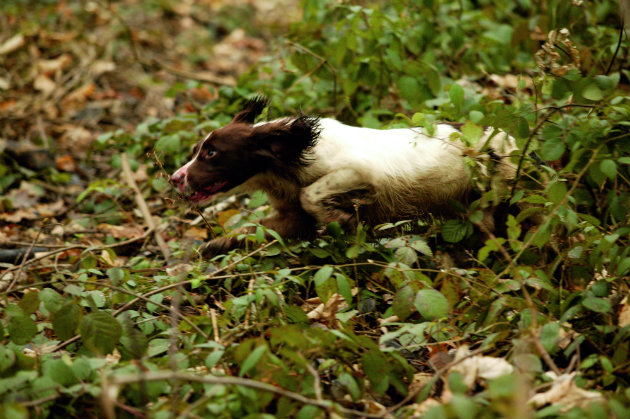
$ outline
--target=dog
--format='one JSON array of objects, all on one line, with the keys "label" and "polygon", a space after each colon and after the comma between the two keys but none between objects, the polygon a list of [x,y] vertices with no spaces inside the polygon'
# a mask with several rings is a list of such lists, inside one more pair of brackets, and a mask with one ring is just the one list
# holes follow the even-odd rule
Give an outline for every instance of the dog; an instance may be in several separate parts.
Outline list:
[{"label": "dog", "polygon": [[[465,202],[471,187],[470,177],[466,167],[464,144],[454,134],[459,132],[454,126],[446,124],[437,125],[433,136],[418,128],[380,130],[349,126],[333,119],[308,116],[289,117],[255,124],[255,120],[268,104],[268,99],[259,96],[247,101],[229,124],[211,132],[194,146],[191,160],[172,174],[170,181],[192,204],[203,205],[219,194],[264,190],[274,213],[260,221],[262,225],[275,231],[284,238],[312,239],[316,234],[317,227],[337,220],[345,228],[353,229],[360,219],[370,225],[431,216],[447,216],[453,212],[453,201]],[[487,129],[475,152],[480,156],[482,147],[489,149],[484,155],[496,161],[495,165],[505,178],[513,177],[515,170],[508,157],[516,148],[513,138],[502,132]],[[219,254],[241,245],[236,235],[254,231],[245,227],[232,236],[217,238],[206,243],[203,253],[207,255]]]}]

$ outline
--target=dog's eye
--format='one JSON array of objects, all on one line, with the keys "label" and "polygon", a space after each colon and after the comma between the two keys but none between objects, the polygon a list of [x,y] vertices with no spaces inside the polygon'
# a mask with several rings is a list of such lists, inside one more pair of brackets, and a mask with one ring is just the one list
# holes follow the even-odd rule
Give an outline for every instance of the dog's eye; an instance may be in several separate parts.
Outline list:
[{"label": "dog's eye", "polygon": [[217,153],[217,151],[213,149],[211,149],[203,152],[202,151],[203,158],[205,158],[207,159],[215,157]]}]

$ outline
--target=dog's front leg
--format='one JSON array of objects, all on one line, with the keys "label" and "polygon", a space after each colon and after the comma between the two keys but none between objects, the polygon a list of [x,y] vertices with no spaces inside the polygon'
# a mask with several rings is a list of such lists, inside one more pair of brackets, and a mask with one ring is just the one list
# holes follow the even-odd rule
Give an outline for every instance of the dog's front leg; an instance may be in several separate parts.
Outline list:
[{"label": "dog's front leg", "polygon": [[321,224],[326,225],[331,222],[336,221],[346,228],[352,229],[356,227],[357,207],[368,207],[376,203],[376,189],[366,178],[366,176],[351,168],[344,168],[330,173],[322,177],[301,191],[300,200],[303,207],[307,212],[315,217]]}]

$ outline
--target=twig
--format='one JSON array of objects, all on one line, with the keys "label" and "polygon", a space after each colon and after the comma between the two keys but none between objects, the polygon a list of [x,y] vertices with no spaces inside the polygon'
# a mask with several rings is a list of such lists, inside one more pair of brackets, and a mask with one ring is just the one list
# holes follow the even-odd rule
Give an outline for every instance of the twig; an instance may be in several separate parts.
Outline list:
[{"label": "twig", "polygon": [[608,67],[605,73],[607,75],[609,74],[611,70],[618,53],[619,52],[623,37],[624,31],[624,18],[622,15],[621,19],[619,31],[619,36],[617,45]]},{"label": "twig", "polygon": [[[147,229],[141,236],[112,244],[95,246],[81,245],[74,245],[62,247],[50,251],[44,254],[29,260],[24,263],[23,262],[24,266],[31,264],[35,262],[56,254],[75,249],[94,250],[100,250],[108,248],[113,248],[123,246],[144,239],[155,230]],[[7,269],[0,274],[0,280],[8,273],[18,269],[18,267],[15,267]]]},{"label": "twig", "polygon": [[216,311],[213,307],[210,310],[211,323],[213,328],[214,341],[218,343],[221,343],[220,338],[217,319]]},{"label": "twig", "polygon": [[166,243],[160,234],[160,232],[156,230],[156,226],[147,204],[142,195],[142,193],[136,183],[131,170],[127,155],[124,151],[121,156],[121,165],[126,182],[131,186],[135,193],[136,202],[149,229],[154,230],[155,239],[165,259],[168,259],[170,255],[170,251]]},{"label": "twig", "polygon": [[338,77],[336,69],[324,58],[314,52],[308,48],[302,45],[292,41],[285,41],[290,45],[312,56],[317,59],[330,70],[333,75],[333,97],[334,109],[335,115],[337,112],[337,79]]},{"label": "twig", "polygon": [[203,376],[177,372],[165,371],[159,372],[149,371],[142,375],[138,374],[130,374],[112,377],[107,381],[107,385],[112,386],[112,389],[103,389],[103,392],[107,392],[110,396],[118,393],[120,386],[131,384],[142,381],[153,381],[176,380],[222,385],[234,385],[247,387],[269,392],[297,401],[301,403],[315,406],[328,410],[332,409],[342,414],[377,419],[382,419],[385,414],[375,414],[356,410],[343,407],[335,404],[331,401],[320,401],[306,397],[298,393],[287,390],[256,380],[244,378],[227,376],[219,377],[208,375]]},{"label": "twig", "polygon": [[[547,364],[556,375],[556,376],[560,376],[562,373],[553,360],[540,341],[539,337],[537,335],[533,335],[532,340],[540,356],[544,359]],[[534,327],[535,327],[536,318],[537,314],[535,311],[532,315],[532,319]]]},{"label": "twig", "polygon": [[321,385],[321,381],[319,375],[317,371],[309,362],[305,362],[305,366],[308,371],[310,372],[314,379],[313,388],[315,395],[316,400],[321,401],[323,401]]},{"label": "twig", "polygon": [[164,70],[175,75],[180,77],[197,81],[204,82],[231,87],[237,86],[233,80],[226,78],[215,76],[206,72],[202,73],[195,73],[175,68],[163,62],[153,58],[151,62],[155,64]]},{"label": "twig", "polygon": [[31,243],[28,249],[24,255],[18,270],[15,276],[12,281],[7,288],[6,292],[10,292],[12,288],[13,288],[20,277],[29,255],[31,252],[35,244],[39,239],[47,219],[42,221],[42,225],[39,230],[35,238]]}]

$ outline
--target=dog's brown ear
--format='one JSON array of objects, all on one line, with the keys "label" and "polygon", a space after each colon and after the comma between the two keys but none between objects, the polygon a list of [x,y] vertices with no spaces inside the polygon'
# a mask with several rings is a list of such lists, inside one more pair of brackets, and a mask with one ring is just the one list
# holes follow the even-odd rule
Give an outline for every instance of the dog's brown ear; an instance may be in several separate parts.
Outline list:
[{"label": "dog's brown ear", "polygon": [[263,96],[257,96],[245,102],[241,111],[233,118],[232,122],[252,124],[254,123],[256,117],[261,114],[263,110],[269,103],[269,99]]},{"label": "dog's brown ear", "polygon": [[286,119],[267,123],[254,127],[252,136],[249,138],[255,146],[254,154],[276,162],[276,166],[283,167],[302,165],[309,165],[308,158],[304,155],[316,144],[320,134],[319,119],[315,117],[307,116],[301,116],[295,119]]}]

